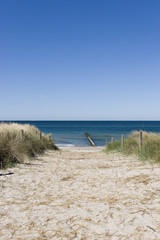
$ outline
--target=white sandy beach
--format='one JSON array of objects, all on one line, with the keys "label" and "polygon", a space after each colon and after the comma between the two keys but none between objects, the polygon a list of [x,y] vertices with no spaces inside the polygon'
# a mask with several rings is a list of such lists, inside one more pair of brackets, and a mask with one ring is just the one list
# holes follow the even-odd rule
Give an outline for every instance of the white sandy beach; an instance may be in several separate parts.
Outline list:
[{"label": "white sandy beach", "polygon": [[22,164],[10,169],[0,171],[2,173],[13,172],[13,175],[0,176],[0,240],[46,240],[126,240],[130,239],[135,240],[156,240],[160,239],[160,165],[139,162],[135,157],[127,157],[120,154],[108,154],[104,153],[102,148],[82,147],[74,147],[70,148],[62,148],[62,152],[54,152],[50,151],[31,162],[31,164]]}]

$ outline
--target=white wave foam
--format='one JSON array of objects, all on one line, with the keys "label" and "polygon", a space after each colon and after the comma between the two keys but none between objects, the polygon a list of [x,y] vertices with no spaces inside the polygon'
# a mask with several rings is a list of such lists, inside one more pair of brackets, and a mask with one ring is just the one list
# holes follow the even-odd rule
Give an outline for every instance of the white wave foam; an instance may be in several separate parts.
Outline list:
[{"label": "white wave foam", "polygon": [[70,144],[56,144],[56,146],[61,147],[74,147],[76,145]]}]

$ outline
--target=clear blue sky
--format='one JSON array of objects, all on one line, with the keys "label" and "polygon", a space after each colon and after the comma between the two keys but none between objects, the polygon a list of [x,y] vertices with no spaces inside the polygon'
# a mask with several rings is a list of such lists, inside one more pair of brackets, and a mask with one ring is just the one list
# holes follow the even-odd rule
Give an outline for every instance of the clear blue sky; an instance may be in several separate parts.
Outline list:
[{"label": "clear blue sky", "polygon": [[0,102],[0,120],[111,120],[160,120],[160,0],[13,0],[1,0],[0,5]]}]

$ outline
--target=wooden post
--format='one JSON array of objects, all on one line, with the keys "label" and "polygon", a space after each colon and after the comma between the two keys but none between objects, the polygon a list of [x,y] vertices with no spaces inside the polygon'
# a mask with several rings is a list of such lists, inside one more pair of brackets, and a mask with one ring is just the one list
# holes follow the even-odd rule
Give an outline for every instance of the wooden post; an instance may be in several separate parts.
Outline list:
[{"label": "wooden post", "polygon": [[92,140],[86,131],[85,134],[89,141],[92,146],[95,146],[94,142]]},{"label": "wooden post", "polygon": [[106,147],[108,147],[108,139],[106,137]]},{"label": "wooden post", "polygon": [[139,148],[141,151],[142,147],[142,131],[140,131],[139,134]]},{"label": "wooden post", "polygon": [[42,132],[40,132],[40,139],[42,139]]},{"label": "wooden post", "polygon": [[122,133],[121,140],[121,146],[123,149],[124,145],[124,135]]},{"label": "wooden post", "polygon": [[24,130],[22,128],[21,133],[21,139],[23,139],[24,134]]},{"label": "wooden post", "polygon": [[113,143],[114,142],[114,138],[112,137],[111,139],[111,143]]},{"label": "wooden post", "polygon": [[51,139],[54,143],[54,138],[53,140],[52,135],[49,135],[49,139],[51,142]]}]

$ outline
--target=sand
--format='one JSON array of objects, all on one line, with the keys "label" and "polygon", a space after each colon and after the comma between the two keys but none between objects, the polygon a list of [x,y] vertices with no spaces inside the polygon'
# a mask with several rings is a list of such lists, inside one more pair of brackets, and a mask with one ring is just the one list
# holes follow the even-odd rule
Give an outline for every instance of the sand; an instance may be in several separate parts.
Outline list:
[{"label": "sand", "polygon": [[14,172],[13,175],[0,176],[0,240],[16,240],[20,239],[27,240],[85,240],[123,240],[134,239],[145,240],[160,239],[160,165],[156,164],[152,165],[148,163],[145,164],[137,160],[136,157],[127,157],[120,154],[108,154],[104,153],[102,148],[86,147],[73,147],[71,148],[62,148],[62,152],[56,152],[50,151],[43,155],[38,157],[30,163],[18,165],[16,167],[1,171],[0,173]]}]

